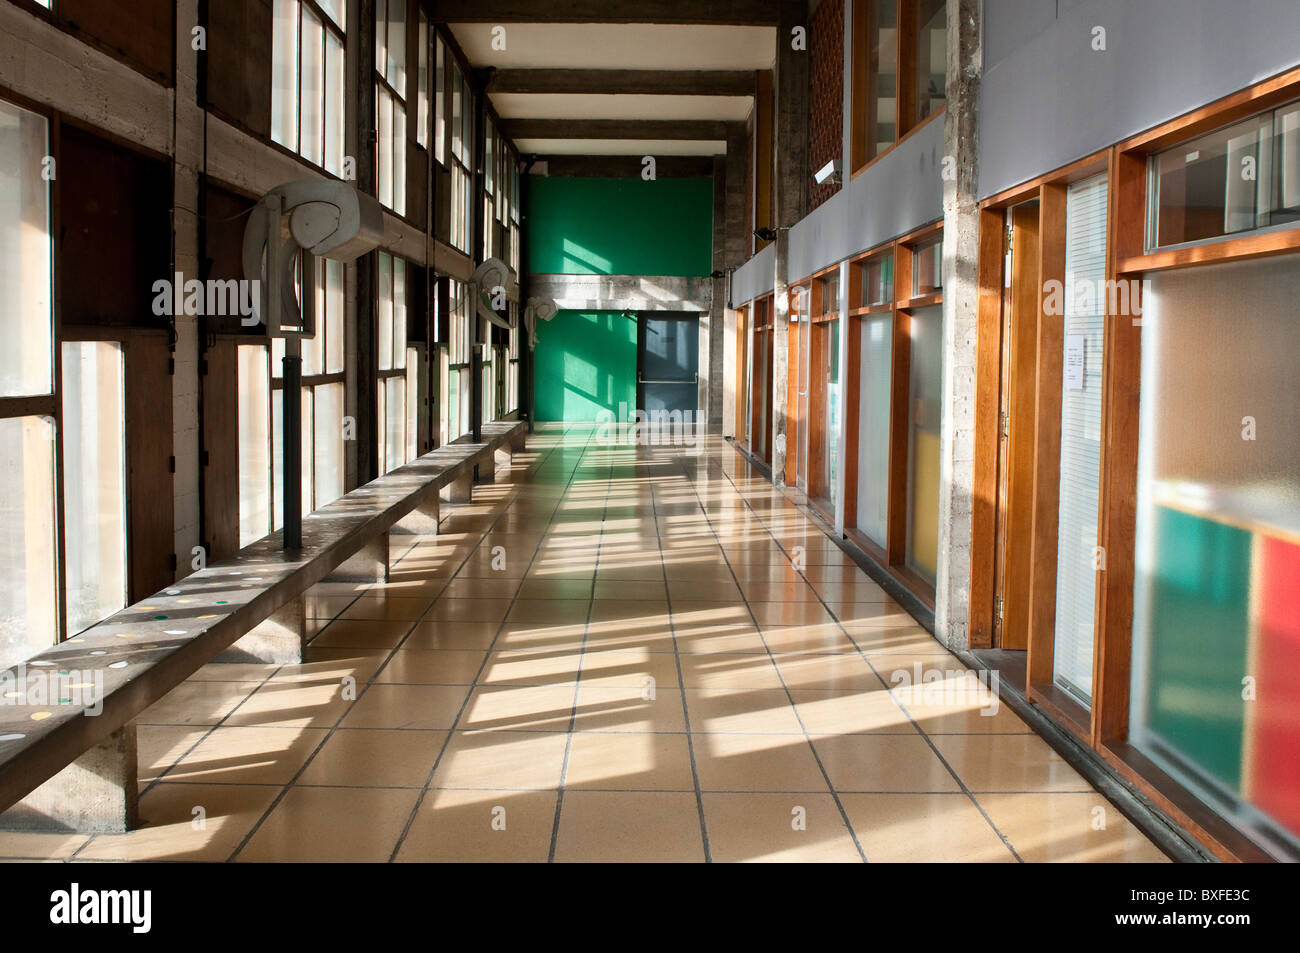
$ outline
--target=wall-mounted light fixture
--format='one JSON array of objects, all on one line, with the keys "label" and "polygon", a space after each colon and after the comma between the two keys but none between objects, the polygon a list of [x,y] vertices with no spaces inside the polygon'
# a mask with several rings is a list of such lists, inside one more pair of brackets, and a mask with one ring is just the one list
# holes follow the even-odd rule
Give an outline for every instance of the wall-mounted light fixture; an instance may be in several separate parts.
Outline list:
[{"label": "wall-mounted light fixture", "polygon": [[814,180],[817,185],[832,184],[840,184],[842,164],[840,159],[833,159],[815,173],[814,174]]}]

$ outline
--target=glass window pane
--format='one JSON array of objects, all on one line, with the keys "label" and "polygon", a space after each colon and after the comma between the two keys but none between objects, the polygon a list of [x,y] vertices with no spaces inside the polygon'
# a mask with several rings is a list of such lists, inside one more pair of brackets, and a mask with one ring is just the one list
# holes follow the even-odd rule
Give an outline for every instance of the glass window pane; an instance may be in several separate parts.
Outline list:
[{"label": "glass window pane", "polygon": [[897,12],[894,0],[870,0],[867,30],[867,43],[870,59],[866,108],[869,119],[867,128],[868,146],[867,157],[871,158],[885,151],[896,140],[897,110]]},{"label": "glass window pane", "polygon": [[389,208],[394,208],[393,181],[393,104],[392,97],[386,88],[377,84],[376,101],[378,120],[378,139],[377,143],[378,165],[377,171],[378,197],[381,203]]},{"label": "glass window pane", "polygon": [[406,354],[405,398],[406,416],[406,462],[413,460],[419,455],[418,429],[419,407],[418,387],[419,375],[419,352],[414,348],[407,348]]},{"label": "glass window pane", "polygon": [[[301,475],[301,514],[305,515],[313,511],[314,467],[313,388],[306,388],[301,391],[300,445]],[[283,390],[275,390],[272,395],[272,493],[274,500],[274,530],[284,526],[283,487],[284,470],[283,437]]]},{"label": "glass window pane", "polygon": [[406,111],[394,99],[392,129],[392,210],[400,215],[406,215],[406,158],[407,148]]},{"label": "glass window pane", "polygon": [[127,561],[124,408],[124,365],[121,345],[115,342],[67,342],[62,345],[62,386],[64,474],[64,527],[68,633],[77,633],[125,607],[127,596]]},{"label": "glass window pane", "polygon": [[326,351],[326,365],[325,369],[327,373],[340,373],[344,371],[345,324],[344,317],[344,282],[343,263],[326,259],[325,263]]},{"label": "glass window pane", "polygon": [[918,25],[916,59],[916,121],[923,120],[944,106],[946,95],[947,25],[947,0],[920,0],[917,21]]},{"label": "glass window pane", "polygon": [[380,371],[391,369],[393,365],[393,274],[394,261],[390,255],[381,252],[378,257],[379,289],[379,300],[377,312],[377,366]]},{"label": "glass window pane", "polygon": [[319,19],[305,5],[302,9],[301,62],[301,137],[299,151],[304,158],[319,165],[324,163],[324,27]]},{"label": "glass window pane", "polygon": [[326,44],[324,111],[324,168],[335,175],[342,175],[342,162],[345,149],[345,77],[344,48],[342,43],[333,33],[327,33]]},{"label": "glass window pane", "polygon": [[[1077,380],[1063,370],[1061,387],[1060,460],[1056,588],[1055,593],[1054,681],[1086,705],[1091,700],[1094,638],[1094,603],[1097,577],[1096,556],[1099,500],[1102,404],[1102,365],[1106,301],[1104,295],[1067,295],[1063,317],[1064,351],[1061,358],[1067,366],[1073,354],[1081,360],[1082,368]],[[1106,271],[1107,176],[1103,174],[1070,185],[1067,194],[1065,249],[1065,273],[1068,286],[1104,287]]]},{"label": "glass window pane", "polygon": [[887,536],[892,334],[892,315],[884,314],[863,319],[860,331],[860,367],[857,508],[858,528],[882,549],[887,547]]},{"label": "glass window pane", "polygon": [[1273,114],[1267,113],[1197,138],[1152,157],[1154,183],[1151,245],[1158,246],[1202,241],[1273,225],[1271,189],[1273,185]]},{"label": "glass window pane", "polygon": [[315,500],[317,509],[342,496],[344,489],[344,450],[342,424],[344,412],[344,385],[340,383],[318,385],[314,390],[315,407],[314,424],[314,442]]},{"label": "glass window pane", "polygon": [[53,372],[52,291],[53,271],[49,187],[42,174],[44,157],[48,154],[46,118],[0,101],[0,342],[0,396],[19,396],[51,393]]},{"label": "glass window pane", "polygon": [[341,29],[346,29],[345,17],[346,11],[346,0],[317,0],[318,4],[330,19]]},{"label": "glass window pane", "polygon": [[272,71],[272,139],[296,152],[298,145],[298,54],[299,0],[274,0]]},{"label": "glass window pane", "polygon": [[429,131],[429,23],[422,10],[419,14],[418,39],[418,61],[416,106],[417,112],[417,143],[427,148]]},{"label": "glass window pane", "polygon": [[938,511],[940,492],[940,442],[942,367],[942,307],[937,305],[911,311],[908,441],[907,526],[905,560],[908,567],[933,585],[937,578]]},{"label": "glass window pane", "polygon": [[446,125],[448,104],[446,94],[446,75],[445,52],[443,41],[437,36],[435,44],[434,79],[435,84],[433,121],[434,125],[434,157],[443,164],[447,165],[446,144]]},{"label": "glass window pane", "polygon": [[385,403],[384,437],[385,473],[405,463],[405,440],[406,430],[405,407],[405,394],[406,384],[404,376],[394,376],[381,380],[382,396]]},{"label": "glass window pane", "polygon": [[239,346],[237,355],[238,377],[240,523],[240,547],[246,546],[270,532],[271,508],[270,484],[271,476],[270,443],[270,391],[267,349],[261,346]]},{"label": "glass window pane", "polygon": [[917,246],[914,250],[913,265],[913,296],[919,296],[933,294],[942,291],[942,238],[937,238]]},{"label": "glass window pane", "polygon": [[[1143,296],[1141,381],[1130,736],[1134,744],[1182,782],[1238,804],[1251,803],[1295,835],[1300,834],[1300,784],[1292,767],[1298,737],[1293,701],[1300,690],[1300,654],[1295,608],[1300,585],[1300,384],[1293,364],[1300,342],[1294,303],[1300,299],[1300,259],[1288,256],[1154,273]],[[1255,700],[1243,700],[1243,678],[1255,678]]]},{"label": "glass window pane", "polygon": [[[375,0],[375,59],[376,69],[380,75],[387,75],[387,55],[388,31],[386,27],[387,17],[387,0]],[[395,3],[401,0],[394,0]]]},{"label": "glass window pane", "polygon": [[408,316],[407,309],[407,276],[406,261],[395,257],[392,261],[393,272],[392,283],[392,367],[403,367],[407,352],[406,345]]},{"label": "glass window pane", "polygon": [[58,637],[56,607],[54,468],[54,425],[53,418],[30,416],[0,419],[0,530],[0,569],[6,583],[0,587],[0,667],[8,667],[55,643]]},{"label": "glass window pane", "polygon": [[405,17],[406,7],[405,0],[389,0],[387,12],[388,32],[387,51],[388,55],[386,75],[386,79],[402,99],[406,99],[406,36]]},{"label": "glass window pane", "polygon": [[862,306],[866,307],[888,303],[893,300],[893,252],[871,260],[864,264],[862,268],[863,281],[862,296]]}]

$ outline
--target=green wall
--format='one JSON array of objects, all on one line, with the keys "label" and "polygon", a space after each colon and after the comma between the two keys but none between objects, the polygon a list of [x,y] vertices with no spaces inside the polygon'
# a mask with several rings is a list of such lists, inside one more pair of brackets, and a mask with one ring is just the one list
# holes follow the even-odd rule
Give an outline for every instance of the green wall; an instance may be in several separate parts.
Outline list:
[{"label": "green wall", "polygon": [[600,410],[609,410],[617,420],[620,401],[633,408],[636,400],[636,369],[637,323],[617,311],[578,312],[561,310],[550,322],[538,322],[538,342],[534,352],[536,419],[546,421],[595,421]]},{"label": "green wall", "polygon": [[595,178],[530,176],[527,185],[524,269],[528,273],[705,276],[712,272],[712,178],[675,178],[646,181],[639,178]]},{"label": "green wall", "polygon": [[[677,178],[646,181],[639,178],[595,178],[530,176],[526,185],[524,271],[535,274],[580,274],[706,276],[712,271],[712,178]],[[534,375],[535,414],[538,420],[596,421],[599,411],[609,411],[617,420],[620,403],[636,406],[637,323],[618,312],[561,311],[551,322],[539,322]]]}]

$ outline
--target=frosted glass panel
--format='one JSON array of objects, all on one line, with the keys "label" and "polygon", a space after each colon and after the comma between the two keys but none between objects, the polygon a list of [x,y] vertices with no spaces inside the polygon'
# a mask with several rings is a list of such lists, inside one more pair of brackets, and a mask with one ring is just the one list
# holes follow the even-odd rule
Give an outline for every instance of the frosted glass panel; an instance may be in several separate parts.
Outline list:
[{"label": "frosted glass panel", "polygon": [[[1085,704],[1091,698],[1093,657],[1100,448],[1104,322],[1104,295],[1067,295],[1064,312],[1061,435],[1054,652],[1054,676],[1056,682]],[[1107,180],[1105,174],[1070,185],[1067,196],[1066,245],[1066,287],[1096,287],[1105,280]]]},{"label": "frosted glass panel", "polygon": [[342,495],[344,483],[344,451],[342,429],[344,387],[342,383],[319,385],[314,389],[315,401],[314,435],[315,439],[315,478],[316,508],[322,507]]},{"label": "frosted glass panel", "polygon": [[115,342],[71,342],[62,344],[64,491],[64,527],[68,633],[79,632],[126,606],[127,594],[127,546],[124,432],[124,365],[121,345]]},{"label": "frosted glass panel", "polygon": [[270,532],[271,501],[270,486],[271,472],[270,449],[270,387],[267,349],[260,346],[240,346],[238,350],[239,479],[240,495],[240,547],[245,546]]},{"label": "frosted glass panel", "polygon": [[325,70],[324,49],[324,29],[320,20],[304,5],[302,13],[301,54],[301,132],[300,151],[303,157],[317,164],[324,164],[324,118],[323,111]]},{"label": "frosted glass panel", "polygon": [[379,370],[390,370],[393,366],[393,308],[393,258],[382,251],[378,256],[379,288],[379,296],[377,314],[377,366]]},{"label": "frosted glass panel", "polygon": [[858,454],[857,527],[881,548],[887,546],[887,529],[892,332],[892,316],[886,314],[864,319],[861,326]]},{"label": "frosted glass panel", "polygon": [[936,579],[937,565],[938,508],[940,490],[940,449],[942,342],[942,307],[938,305],[911,311],[908,453],[906,566],[933,585]]},{"label": "frosted glass panel", "polygon": [[44,158],[48,153],[46,118],[0,101],[0,342],[0,396],[20,396],[51,393],[53,374],[52,313],[52,246],[49,219],[50,212],[49,183],[43,178]]},{"label": "frosted glass panel", "polygon": [[300,20],[298,0],[274,0],[272,67],[272,125],[271,132],[273,140],[293,150],[298,148],[298,33]]},{"label": "frosted glass panel", "polygon": [[[1300,300],[1300,258],[1289,256],[1153,274],[1144,301],[1130,733],[1132,742],[1180,779],[1243,815],[1255,809],[1300,836],[1300,777],[1293,771],[1300,738],[1293,702],[1300,690],[1300,376],[1294,370],[1300,339],[1295,303]],[[1252,678],[1254,700],[1243,699],[1243,679]]]},{"label": "frosted glass panel", "polygon": [[0,419],[0,571],[5,582],[0,588],[0,667],[8,667],[55,643],[57,636],[55,571],[54,498],[54,425],[53,418],[32,416]]},{"label": "frosted glass panel", "polygon": [[344,48],[342,43],[334,34],[326,31],[326,42],[324,120],[324,168],[335,175],[341,175],[344,150],[345,82]]}]

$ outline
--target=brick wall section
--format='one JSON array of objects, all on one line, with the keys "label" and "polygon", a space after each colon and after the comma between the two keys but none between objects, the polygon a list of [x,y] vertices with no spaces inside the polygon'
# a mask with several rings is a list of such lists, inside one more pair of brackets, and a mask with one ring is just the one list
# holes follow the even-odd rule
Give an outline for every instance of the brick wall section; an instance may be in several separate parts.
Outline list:
[{"label": "brick wall section", "polygon": [[[812,58],[811,65],[809,167],[810,175],[841,155],[842,143],[844,4],[839,0],[822,0],[812,19],[809,40]],[[810,210],[816,208],[837,192],[841,186],[830,184],[820,185],[812,184],[810,188]]]}]

